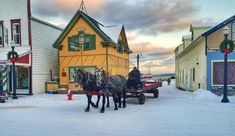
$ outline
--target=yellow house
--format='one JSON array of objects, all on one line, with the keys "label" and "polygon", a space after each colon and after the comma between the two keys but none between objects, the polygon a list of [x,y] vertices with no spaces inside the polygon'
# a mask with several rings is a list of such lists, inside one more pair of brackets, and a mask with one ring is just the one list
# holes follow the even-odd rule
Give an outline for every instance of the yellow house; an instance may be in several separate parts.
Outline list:
[{"label": "yellow house", "polygon": [[105,26],[86,14],[82,11],[78,10],[72,19],[62,33],[58,38],[53,45],[53,47],[59,49],[59,72],[60,86],[69,85],[70,89],[76,89],[73,80],[73,75],[75,68],[79,67],[84,69],[89,72],[94,73],[95,69],[101,67],[105,70],[109,72],[109,75],[120,74],[127,77],[129,70],[129,55],[131,51],[128,46],[128,44],[124,26]]}]

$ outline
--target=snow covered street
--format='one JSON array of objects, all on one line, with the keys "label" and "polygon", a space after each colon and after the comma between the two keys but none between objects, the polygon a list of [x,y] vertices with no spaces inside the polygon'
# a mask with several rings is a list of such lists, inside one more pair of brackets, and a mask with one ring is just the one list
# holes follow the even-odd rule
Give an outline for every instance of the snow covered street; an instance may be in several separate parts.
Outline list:
[{"label": "snow covered street", "polygon": [[74,95],[74,101],[67,101],[67,95],[51,95],[47,94],[21,97],[17,100],[11,100],[10,98],[6,104],[0,104],[0,136],[234,136],[235,120],[235,96],[228,97],[231,103],[221,103],[222,96],[216,96],[208,92],[203,91],[198,91],[194,93],[176,90],[173,82],[170,87],[164,82],[163,87],[159,88],[160,94],[159,98],[153,98],[153,94],[147,94],[145,105],[139,105],[136,98],[127,98],[127,107],[124,109],[120,109],[117,111],[113,111],[113,103],[111,100],[111,108],[106,108],[105,113],[101,114],[98,109],[91,108],[90,112],[84,112],[87,102],[85,95]]}]

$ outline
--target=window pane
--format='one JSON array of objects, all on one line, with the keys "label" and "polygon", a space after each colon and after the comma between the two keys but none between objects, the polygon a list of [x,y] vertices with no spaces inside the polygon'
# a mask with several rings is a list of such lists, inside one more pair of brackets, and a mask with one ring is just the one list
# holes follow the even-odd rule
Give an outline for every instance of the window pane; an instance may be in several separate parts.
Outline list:
[{"label": "window pane", "polygon": [[235,33],[235,23],[233,23],[232,28],[232,32]]},{"label": "window pane", "polygon": [[69,70],[70,74],[69,72],[69,77],[70,81],[74,81],[74,77],[73,76],[75,72],[75,67],[70,67]]},{"label": "window pane", "polygon": [[2,45],[3,41],[1,35],[0,38],[0,45]]},{"label": "window pane", "polygon": [[235,41],[235,23],[233,23],[232,28],[232,40]]},{"label": "window pane", "polygon": [[91,73],[92,74],[96,73],[95,72],[95,69],[97,68],[94,67],[84,67],[84,70]]},{"label": "window pane", "polygon": [[3,32],[2,34],[3,27],[1,23],[0,26],[0,45],[3,45]]},{"label": "window pane", "polygon": [[232,34],[232,40],[235,41],[235,32],[233,33]]},{"label": "window pane", "polygon": [[13,30],[14,34],[19,33],[19,24],[17,23],[12,24],[14,25],[13,28]]},{"label": "window pane", "polygon": [[20,44],[20,35],[18,34],[14,34],[14,40],[15,44]]},{"label": "window pane", "polygon": [[2,33],[3,27],[4,26],[0,25],[0,37],[2,37]]}]

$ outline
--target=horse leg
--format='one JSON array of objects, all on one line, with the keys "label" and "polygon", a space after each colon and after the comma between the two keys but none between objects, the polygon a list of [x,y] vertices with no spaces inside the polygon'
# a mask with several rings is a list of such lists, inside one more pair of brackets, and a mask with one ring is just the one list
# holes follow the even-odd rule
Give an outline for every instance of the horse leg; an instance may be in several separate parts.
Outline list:
[{"label": "horse leg", "polygon": [[123,91],[123,108],[127,107],[126,106],[126,91]]},{"label": "horse leg", "polygon": [[92,93],[91,95],[91,99],[90,103],[92,107],[96,108],[96,104],[95,106],[94,102],[92,102]]},{"label": "horse leg", "polygon": [[85,112],[89,112],[90,110],[91,97],[91,94],[86,94],[88,102],[87,109],[86,107]]},{"label": "horse leg", "polygon": [[106,107],[109,108],[110,106],[109,100],[109,96],[105,97],[107,98],[107,103]]},{"label": "horse leg", "polygon": [[118,93],[118,98],[119,106],[117,107],[121,108],[121,93]]},{"label": "horse leg", "polygon": [[100,95],[97,96],[97,101],[95,107],[98,108],[99,107]]},{"label": "horse leg", "polygon": [[106,95],[102,94],[102,109],[101,107],[100,113],[104,113],[105,109],[105,96]]},{"label": "horse leg", "polygon": [[114,110],[118,110],[117,103],[117,97],[115,93],[111,94],[113,95],[113,99],[115,106]]}]

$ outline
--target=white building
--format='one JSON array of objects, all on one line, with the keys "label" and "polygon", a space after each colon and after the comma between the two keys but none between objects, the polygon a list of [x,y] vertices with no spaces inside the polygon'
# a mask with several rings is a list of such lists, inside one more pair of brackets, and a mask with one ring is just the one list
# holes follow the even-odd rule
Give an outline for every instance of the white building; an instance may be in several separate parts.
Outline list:
[{"label": "white building", "polygon": [[62,29],[58,27],[43,21],[31,16],[30,0],[5,0],[1,2],[0,15],[0,80],[0,85],[5,90],[11,91],[11,84],[12,78],[9,73],[11,64],[7,59],[7,54],[10,50],[13,42],[15,46],[15,51],[17,51],[19,55],[19,58],[16,63],[16,93],[30,94],[44,92],[45,90],[45,81],[50,80],[50,69],[55,70],[58,63],[58,51],[51,46],[62,31]]}]

